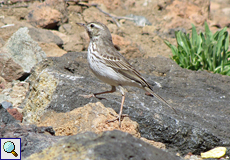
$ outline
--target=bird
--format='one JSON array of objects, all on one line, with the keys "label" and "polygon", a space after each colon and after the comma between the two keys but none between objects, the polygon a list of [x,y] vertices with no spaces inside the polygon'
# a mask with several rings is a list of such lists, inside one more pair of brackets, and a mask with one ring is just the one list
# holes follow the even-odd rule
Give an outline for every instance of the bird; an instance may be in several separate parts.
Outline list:
[{"label": "bird", "polygon": [[153,91],[152,87],[150,85],[141,75],[124,57],[115,47],[112,41],[112,37],[110,32],[106,25],[99,22],[90,22],[85,24],[83,23],[76,23],[79,25],[84,27],[87,32],[90,39],[87,55],[87,60],[89,64],[90,69],[98,79],[110,85],[111,85],[111,90],[98,93],[94,93],[89,95],[81,95],[86,98],[95,97],[98,95],[115,92],[117,88],[121,93],[122,97],[119,115],[114,120],[110,120],[107,122],[113,122],[119,120],[119,128],[121,128],[121,122],[124,116],[128,116],[122,114],[125,97],[125,90],[124,86],[128,86],[137,87],[142,89],[146,91],[151,95],[155,97],[161,101],[169,107],[174,110],[175,113],[177,113],[175,109],[164,99]]}]

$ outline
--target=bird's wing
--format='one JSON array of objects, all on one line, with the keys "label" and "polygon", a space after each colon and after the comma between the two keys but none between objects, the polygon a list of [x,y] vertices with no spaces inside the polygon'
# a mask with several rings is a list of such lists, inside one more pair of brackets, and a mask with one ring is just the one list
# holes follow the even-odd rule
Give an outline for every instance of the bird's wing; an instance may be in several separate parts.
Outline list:
[{"label": "bird's wing", "polygon": [[120,53],[114,48],[107,48],[107,50],[100,53],[107,53],[103,55],[104,54],[100,55],[103,56],[100,58],[103,58],[106,65],[112,68],[116,71],[129,78],[139,83],[144,87],[149,86],[147,87],[151,87],[149,85],[144,79],[139,72],[135,70],[135,69]]}]

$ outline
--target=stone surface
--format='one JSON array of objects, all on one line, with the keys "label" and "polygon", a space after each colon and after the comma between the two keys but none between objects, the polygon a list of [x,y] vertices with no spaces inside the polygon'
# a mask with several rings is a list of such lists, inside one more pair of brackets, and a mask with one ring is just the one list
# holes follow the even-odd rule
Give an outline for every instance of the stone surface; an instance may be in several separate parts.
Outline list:
[{"label": "stone surface", "polygon": [[96,21],[100,22],[104,24],[108,24],[107,21],[108,17],[107,19],[106,15],[101,12],[96,8],[95,7],[91,7],[89,8],[84,10],[82,14],[84,17],[85,22],[89,23],[90,22]]},{"label": "stone surface", "polygon": [[126,47],[130,45],[131,43],[131,42],[118,35],[114,34],[112,34],[112,40],[114,44],[115,45],[121,47]]},{"label": "stone surface", "polygon": [[73,13],[82,13],[83,10],[81,6],[72,5],[74,6],[71,5],[69,6],[68,7],[68,12]]},{"label": "stone surface", "polygon": [[[97,135],[94,133],[87,132],[73,136],[66,137],[64,141],[60,141],[65,137],[58,136],[54,136],[55,132],[52,127],[38,127],[34,125],[22,124],[18,123],[7,111],[7,110],[3,108],[0,103],[0,138],[21,138],[21,148],[22,160],[30,156],[30,158],[33,157],[36,159],[36,156],[47,151],[51,151],[53,147],[55,148],[60,146],[61,144],[66,143],[71,141],[75,143],[75,141],[79,138],[80,142],[76,142],[76,145],[72,146],[78,148],[78,145],[81,145],[85,140],[89,145],[86,144],[82,149],[85,147],[85,150],[78,150],[79,152],[69,149],[70,147],[63,147],[70,151],[65,155],[60,152],[61,154],[67,158],[72,158],[71,154],[77,157],[81,155],[85,156],[85,151],[102,147],[103,150],[97,153],[102,154],[106,148],[113,151],[116,148],[121,144],[126,148],[125,152],[122,152],[124,155],[118,155],[118,157],[127,155],[125,154],[131,154],[131,156],[138,157],[140,156],[149,159],[148,157],[157,156],[157,152],[163,158],[171,157],[173,159],[179,159],[174,156],[170,154],[160,150],[150,145],[139,139],[135,138],[128,134],[123,132],[113,131],[109,132],[105,132],[99,135]],[[55,159],[57,155],[49,155],[49,159]],[[109,159],[110,152],[105,158]],[[91,144],[96,147],[91,148]],[[145,151],[147,155],[141,153]],[[113,153],[117,153],[120,149],[116,150],[117,152]],[[62,151],[63,146],[60,148]],[[49,148],[46,151],[45,148]],[[37,152],[39,154],[33,154]],[[105,144],[101,146],[102,143]],[[138,150],[139,152],[134,151]]]},{"label": "stone surface", "polygon": [[176,0],[174,1],[166,7],[167,13],[168,14],[164,16],[164,20],[166,20],[162,29],[165,29],[163,30],[181,27],[183,26],[184,28],[189,29],[191,28],[191,23],[195,24],[196,25],[202,25],[209,18],[210,10],[210,2],[209,0],[197,1],[192,2],[190,1],[184,1]]},{"label": "stone surface", "polygon": [[[105,108],[103,104],[99,102],[95,103],[90,103],[82,107],[77,108],[69,112],[65,113],[58,113],[54,111],[49,111],[44,114],[40,119],[40,122],[36,124],[39,126],[51,126],[54,128],[55,134],[56,136],[74,135],[79,133],[83,133],[89,131],[97,133],[101,133],[101,132],[110,130],[119,129],[118,122],[119,121],[117,121],[113,123],[106,123],[107,120],[111,120],[117,118],[114,116],[118,116],[115,111],[110,108]],[[120,130],[131,134],[136,137],[140,138],[140,134],[138,131],[138,125],[136,122],[132,121],[127,117],[126,116],[122,122],[122,126]]]},{"label": "stone surface", "polygon": [[1,102],[0,104],[0,129],[2,129],[2,126],[3,128],[6,124],[10,124],[15,122],[16,121],[15,118],[10,115],[5,108],[2,107]]},{"label": "stone surface", "polygon": [[29,34],[33,40],[37,42],[50,43],[54,43],[60,47],[62,47],[63,43],[62,39],[58,36],[54,34],[53,33],[52,31],[39,28],[29,28]]},{"label": "stone surface", "polygon": [[67,37],[66,38],[64,42],[65,42],[63,46],[64,50],[66,50],[68,52],[77,51],[81,51],[85,49],[86,47],[87,49],[88,44],[84,43],[83,42],[82,38],[79,35],[79,33],[75,33],[77,34],[70,35]]},{"label": "stone surface", "polygon": [[165,149],[166,149],[166,145],[160,142],[156,142],[152,140],[149,140],[143,137],[140,138],[140,139],[156,147],[156,148]]},{"label": "stone surface", "polygon": [[12,107],[17,107],[15,108],[19,109],[18,107],[20,106],[22,102],[25,98],[26,94],[29,89],[29,84],[25,82],[18,81],[14,81],[12,82],[8,82],[7,87],[3,90],[1,91],[0,96],[0,103],[7,100],[9,102],[14,106]]},{"label": "stone surface", "polygon": [[7,87],[7,83],[5,79],[4,78],[0,76],[0,92]]},{"label": "stone surface", "polygon": [[[18,62],[17,62],[12,58],[10,56],[7,52],[8,51],[2,51],[1,49],[0,54],[0,67],[1,73],[0,71],[0,76],[5,79],[5,80],[10,82],[11,81],[16,80],[14,79],[18,79],[24,75],[24,72],[22,66],[19,65]],[[3,85],[1,88],[4,87]]]},{"label": "stone surface", "polygon": [[53,127],[38,127],[34,125],[32,125],[22,124],[15,120],[15,118],[11,116],[7,110],[3,108],[0,103],[0,137],[3,138],[21,138],[21,149],[22,159],[32,154],[40,151],[56,142],[57,142],[58,139],[61,139],[61,137],[56,136],[52,136],[55,134],[52,128]]},{"label": "stone surface", "polygon": [[68,14],[67,7],[68,5],[65,0],[47,0],[43,2],[43,5],[46,5],[52,7],[54,9],[58,10],[62,15],[61,21],[62,23],[66,23],[68,20]]},{"label": "stone surface", "polygon": [[[5,13],[1,13],[1,16],[2,14],[4,18],[1,18],[1,19],[0,23],[1,27],[9,24],[13,24],[13,26],[1,28],[0,31],[0,37],[2,38],[1,43],[4,44],[5,44],[10,37],[18,30],[23,27],[31,27],[33,26],[25,21],[27,20],[20,20],[20,18],[15,15],[16,17],[13,16],[13,14],[19,14],[19,16],[24,16],[22,15],[28,12],[23,9],[21,10],[16,10],[18,9],[12,11],[8,10],[9,14]],[[4,43],[2,41],[3,39]],[[2,9],[1,11],[3,11]]]},{"label": "stone surface", "polygon": [[89,2],[93,4],[94,3],[99,4],[99,6],[100,8],[114,10],[121,7],[122,5],[123,7],[123,1],[119,0],[107,1],[109,0],[94,0],[91,2]]},{"label": "stone surface", "polygon": [[[146,79],[153,87],[154,91],[166,99],[177,111],[178,115],[174,113],[171,109],[158,102],[155,98],[144,95],[144,92],[137,88],[126,87],[130,91],[126,96],[123,113],[129,115],[131,119],[136,121],[140,127],[140,132],[142,136],[148,139],[162,142],[166,144],[166,147],[173,151],[183,154],[191,153],[196,154],[214,147],[214,146],[229,145],[230,141],[229,132],[230,126],[229,117],[229,103],[230,77],[209,73],[205,71],[192,71],[180,68],[176,63],[169,59],[161,57],[156,58],[140,59],[135,59],[131,62],[137,70],[141,72]],[[96,102],[99,100],[95,98],[85,99],[78,94],[86,94],[109,90],[110,87],[97,79],[89,71],[85,53],[67,53],[63,57],[55,58],[51,58],[37,65],[34,69],[28,81],[30,82],[30,91],[24,104],[24,120],[31,123],[39,122],[41,118],[47,111],[52,110],[58,112],[68,112],[91,102]],[[101,97],[106,98],[101,100],[105,107],[111,107],[118,113],[120,108],[121,94],[117,92],[113,94],[102,95]]]},{"label": "stone surface", "polygon": [[21,138],[21,153],[22,159],[24,159],[34,153],[40,152],[44,149],[48,147],[53,145],[55,143],[60,139],[63,137],[53,136],[54,132],[52,129],[52,127],[38,127],[34,125],[32,125],[20,124],[15,122],[13,123],[9,123],[6,125],[2,127],[0,127],[0,137],[5,138]]},{"label": "stone surface", "polygon": [[34,6],[34,8],[32,8],[27,17],[28,22],[35,27],[37,27],[49,29],[53,29],[57,28],[62,18],[62,14],[57,10],[52,8],[49,6],[44,5],[40,5],[38,6]]},{"label": "stone surface", "polygon": [[6,101],[2,101],[4,102],[1,102],[2,107],[6,109],[12,109],[12,103]]},{"label": "stone surface", "polygon": [[23,115],[15,108],[8,108],[7,110],[10,114],[11,115],[17,120],[19,120],[21,123],[23,119]]},{"label": "stone surface", "polygon": [[115,130],[116,131],[108,131],[98,135],[94,133],[90,132],[85,133],[67,137],[61,140],[51,147],[48,148],[39,153],[34,154],[27,158],[27,160],[50,159],[76,159],[80,160],[91,159],[100,160],[98,159],[113,160],[122,160],[129,159],[138,160],[142,159],[151,160],[164,160],[168,159],[173,160],[179,160],[180,158],[163,151],[152,146],[146,143],[139,139],[132,137],[130,134]]},{"label": "stone surface", "polygon": [[13,35],[4,46],[2,49],[1,53],[4,55],[0,57],[4,59],[4,61],[1,61],[0,65],[1,75],[4,78],[8,81],[11,81],[15,79],[18,79],[29,74],[32,67],[46,57],[45,53],[42,51],[41,47],[38,46],[37,42],[36,42],[32,39],[28,33],[29,31],[27,27],[23,27],[25,28],[21,28],[16,32]]},{"label": "stone surface", "polygon": [[155,26],[151,26],[147,25],[143,27],[142,30],[142,34],[154,34],[154,32],[156,29],[156,27]]},{"label": "stone surface", "polygon": [[36,71],[33,73],[36,73],[30,77],[33,78],[37,77],[37,80],[33,79],[34,80],[38,82],[36,84],[36,82],[30,85],[30,92],[28,96],[27,95],[27,100],[25,105],[24,108],[24,116],[26,113],[26,117],[23,118],[26,120],[26,118],[29,123],[33,122],[37,122],[40,121],[40,118],[45,112],[44,108],[45,109],[52,99],[53,95],[53,93],[55,90],[58,84],[59,80],[53,77],[55,76],[50,74],[51,69],[50,72],[48,68],[45,68],[53,63],[51,62],[46,60],[41,63],[45,65],[40,67],[42,68],[35,67],[34,70]]},{"label": "stone surface", "polygon": [[133,43],[129,40],[124,38],[124,37],[114,34],[112,34],[112,39],[113,43],[117,50],[128,59],[131,58],[131,59],[134,58],[141,57],[140,51],[138,47],[137,48],[137,44]]},{"label": "stone surface", "polygon": [[47,57],[58,57],[63,56],[66,52],[67,54],[67,52],[59,47],[54,43],[46,43],[40,42],[39,45],[46,54]]}]

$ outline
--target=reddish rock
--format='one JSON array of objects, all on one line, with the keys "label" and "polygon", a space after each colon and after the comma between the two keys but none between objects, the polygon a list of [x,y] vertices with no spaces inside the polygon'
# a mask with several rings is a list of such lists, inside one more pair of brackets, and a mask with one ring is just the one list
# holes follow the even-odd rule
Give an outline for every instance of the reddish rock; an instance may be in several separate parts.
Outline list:
[{"label": "reddish rock", "polygon": [[23,68],[18,64],[11,58],[8,56],[6,52],[2,51],[0,51],[0,71],[1,69],[0,76],[1,76],[7,81],[9,82],[16,79],[20,78],[24,73]]},{"label": "reddish rock", "polygon": [[142,30],[142,34],[154,35],[154,30],[155,32],[156,28],[155,26],[149,26],[147,25],[143,27]]},{"label": "reddish rock", "polygon": [[68,17],[67,4],[65,0],[47,0],[43,2],[43,4],[52,8],[52,9],[56,9],[57,10],[62,14],[62,18],[61,22],[64,23],[68,21]]},{"label": "reddish rock", "polygon": [[10,115],[12,115],[15,119],[20,121],[21,123],[23,119],[23,115],[15,108],[9,109],[11,108],[7,109],[8,113],[10,113]]},{"label": "reddish rock", "polygon": [[68,7],[68,12],[73,13],[82,13],[83,10],[81,6],[71,5]]},{"label": "reddish rock", "polygon": [[1,91],[1,90],[6,88],[6,83],[7,83],[5,79],[4,78],[0,76],[0,93]]},{"label": "reddish rock", "polygon": [[55,43],[46,43],[40,42],[39,45],[46,54],[47,57],[59,57],[65,54],[67,52],[57,46]]},{"label": "reddish rock", "polygon": [[[102,133],[100,132],[111,130],[118,129],[131,134],[136,137],[140,137],[140,133],[138,131],[138,126],[137,122],[132,121],[129,117],[125,117],[122,122],[121,127],[120,129],[119,126],[119,122],[117,121],[109,123],[106,123],[107,119],[108,120],[114,119],[117,115],[117,113],[111,108],[106,108],[102,103],[98,102],[96,103],[90,103],[82,107],[77,108],[69,112],[65,113],[59,113],[52,111],[45,113],[40,119],[39,117],[40,121],[37,126],[53,126],[55,131],[55,136],[73,135],[84,132],[88,131],[92,131],[96,133]],[[112,116],[112,114],[115,115],[115,116]]]},{"label": "reddish rock", "polygon": [[46,2],[40,3],[36,2],[34,3],[29,7],[30,11],[27,17],[27,21],[33,25],[33,26],[50,29],[56,29],[60,24],[60,22],[64,23],[67,22],[68,18],[67,7],[66,2],[63,0],[47,0]]},{"label": "reddish rock", "polygon": [[115,46],[119,51],[119,52],[127,58],[130,59],[130,58],[134,58],[141,57],[142,55],[141,53],[140,55],[140,50],[138,49],[136,44],[134,43],[130,43],[132,42],[118,35],[112,34],[112,39]]},{"label": "reddish rock", "polygon": [[106,25],[108,24],[107,19],[111,19],[107,17],[106,16],[106,15],[98,10],[98,9],[94,7],[89,7],[91,8],[86,9],[83,11],[83,15],[84,19],[87,23],[95,21],[100,22]]},{"label": "reddish rock", "polygon": [[62,19],[62,15],[59,11],[48,6],[37,6],[39,7],[34,7],[29,13],[27,18],[28,22],[32,24],[33,26],[43,28],[51,29],[56,28],[58,24],[61,20]]},{"label": "reddish rock", "polygon": [[121,7],[122,5],[122,4],[121,0],[94,0],[89,3],[94,4],[101,4],[105,5],[106,8],[112,10],[114,10]]},{"label": "reddish rock", "polygon": [[112,34],[112,38],[114,45],[121,47],[126,47],[131,44],[131,42],[127,40],[126,40],[122,37],[118,35]]},{"label": "reddish rock", "polygon": [[164,28],[167,29],[182,27],[187,29],[191,28],[191,23],[195,24],[196,25],[203,25],[205,21],[209,18],[209,14],[210,12],[209,10],[210,4],[208,0],[201,1],[197,1],[193,3],[191,2],[175,0],[171,4],[166,7],[168,14],[163,18],[167,21]]}]

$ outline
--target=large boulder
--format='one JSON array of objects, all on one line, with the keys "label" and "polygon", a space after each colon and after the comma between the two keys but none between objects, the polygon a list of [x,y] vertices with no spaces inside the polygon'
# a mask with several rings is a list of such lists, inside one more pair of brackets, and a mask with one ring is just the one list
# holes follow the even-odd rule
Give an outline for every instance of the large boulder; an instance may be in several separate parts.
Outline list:
[{"label": "large boulder", "polygon": [[115,130],[113,131],[108,131],[98,135],[92,132],[88,132],[81,134],[76,135],[67,137],[61,140],[51,147],[46,148],[42,152],[34,154],[27,158],[27,160],[33,160],[48,159],[52,160],[59,159],[76,159],[80,160],[91,159],[100,160],[98,159],[113,160],[123,160],[130,159],[139,160],[143,159],[150,160],[179,160],[180,158],[152,146],[146,143],[139,139],[132,137],[130,134]]},{"label": "large boulder", "polygon": [[41,47],[39,47],[38,43],[34,41],[28,33],[29,31],[27,27],[23,27],[25,28],[21,28],[16,32],[10,38],[1,50],[0,53],[0,71],[1,69],[0,75],[8,81],[12,81],[16,79],[23,79],[29,75],[32,67],[39,62],[46,58],[46,54],[42,51]]},{"label": "large boulder", "polygon": [[[131,119],[138,123],[141,135],[148,139],[163,142],[170,150],[184,154],[190,153],[198,154],[202,151],[208,150],[218,146],[230,146],[230,121],[229,117],[230,87],[230,77],[217,74],[209,73],[205,71],[193,71],[181,68],[176,63],[169,59],[161,57],[155,58],[141,59],[135,59],[130,62],[141,72],[148,82],[152,85],[155,92],[163,97],[177,110],[178,114],[176,114],[168,107],[157,101],[154,97],[146,96],[143,91],[137,88],[126,87],[130,91],[126,96],[123,113],[129,115]],[[34,68],[28,82],[30,82],[30,90],[23,106],[24,122],[36,123],[42,120],[41,117],[50,110],[57,112],[68,112],[91,102],[96,102],[100,100],[94,98],[87,99],[78,95],[94,93],[111,89],[110,87],[97,79],[89,70],[85,53],[69,53],[61,57],[51,58],[47,60],[43,61]],[[101,95],[104,99],[101,100],[105,107],[111,107],[117,112],[119,112],[121,99],[121,94],[117,92],[113,94]]]}]

